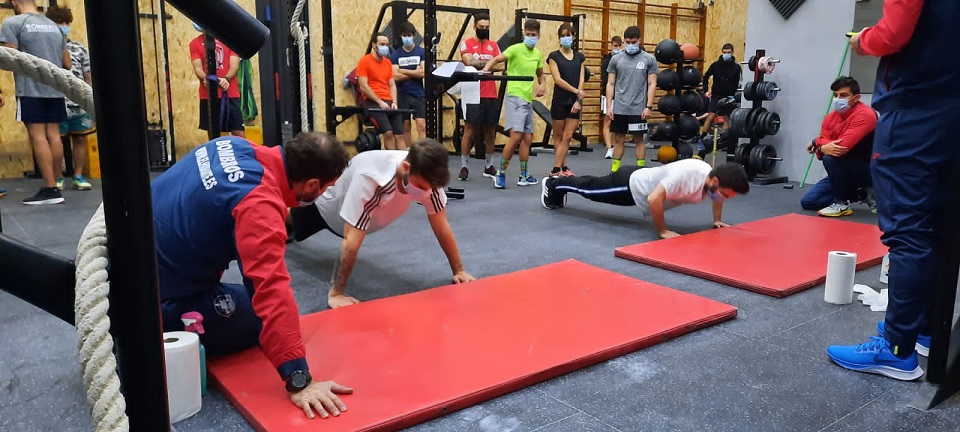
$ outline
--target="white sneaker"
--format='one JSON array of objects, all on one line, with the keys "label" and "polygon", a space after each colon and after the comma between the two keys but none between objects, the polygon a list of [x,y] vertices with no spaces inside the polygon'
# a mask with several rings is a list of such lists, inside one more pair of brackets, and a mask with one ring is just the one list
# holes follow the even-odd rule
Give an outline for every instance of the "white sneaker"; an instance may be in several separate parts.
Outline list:
[{"label": "white sneaker", "polygon": [[837,217],[849,215],[853,213],[849,200],[842,202],[836,202],[825,208],[820,210],[818,213],[820,216],[831,217]]},{"label": "white sneaker", "polygon": [[611,148],[608,148],[605,155],[605,159],[611,159],[613,158],[613,154],[614,150],[611,146]]}]

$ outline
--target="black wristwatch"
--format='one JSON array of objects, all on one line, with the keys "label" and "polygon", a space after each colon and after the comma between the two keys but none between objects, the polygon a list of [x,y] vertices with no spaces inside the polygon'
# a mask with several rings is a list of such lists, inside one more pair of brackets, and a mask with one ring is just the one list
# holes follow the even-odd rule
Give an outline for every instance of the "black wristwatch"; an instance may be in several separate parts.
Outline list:
[{"label": "black wristwatch", "polygon": [[286,382],[286,391],[293,393],[298,393],[304,389],[313,381],[308,371],[297,370],[290,375]]}]

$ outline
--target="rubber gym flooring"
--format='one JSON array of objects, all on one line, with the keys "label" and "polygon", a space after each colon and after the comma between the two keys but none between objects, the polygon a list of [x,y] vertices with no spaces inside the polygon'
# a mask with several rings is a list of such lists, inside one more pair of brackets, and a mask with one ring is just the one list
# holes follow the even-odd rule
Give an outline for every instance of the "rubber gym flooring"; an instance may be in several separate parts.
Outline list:
[{"label": "rubber gym flooring", "polygon": [[[540,186],[520,187],[509,181],[507,190],[495,190],[490,179],[481,176],[482,162],[471,158],[472,178],[467,182],[456,181],[460,158],[451,157],[452,186],[466,188],[466,200],[450,200],[448,212],[467,270],[477,277],[497,275],[573,258],[604,269],[727,303],[740,309],[737,318],[628,355],[553,379],[411,428],[416,431],[798,431],[897,430],[950,431],[960,430],[960,397],[956,397],[927,413],[908,407],[921,385],[846,371],[830,363],[823,351],[828,344],[863,342],[883,316],[857,302],[843,307],[824,303],[822,286],[779,299],[616,258],[613,248],[656,239],[650,222],[639,219],[634,209],[600,205],[571,195],[564,209],[548,211],[539,204]],[[76,352],[77,340],[74,328],[7,294],[0,291],[0,431],[90,431],[89,411]],[[415,206],[392,226],[365,239],[347,293],[364,300],[427,289],[449,283],[449,267],[419,206]],[[9,193],[0,202],[4,234],[68,257],[74,257],[79,235],[100,202],[99,181],[92,192],[65,191],[66,204],[46,207],[26,207],[19,201],[39,188],[38,180],[2,180]],[[326,232],[288,248],[287,260],[301,314],[322,310],[339,239]],[[724,221],[733,224],[794,212],[805,213],[798,204],[804,189],[785,190],[780,185],[754,186],[750,194],[727,202]],[[179,432],[253,430],[214,388],[209,391],[199,415],[174,425]],[[710,228],[709,204],[673,209],[667,213],[668,226],[682,234]],[[578,174],[602,174],[610,167],[601,150],[568,157],[569,166]],[[879,289],[879,266],[859,272],[855,281]],[[539,175],[548,171],[554,155],[543,153],[531,159],[531,171]],[[875,223],[865,206],[857,206],[855,214],[844,220]],[[791,270],[791,250],[782,250],[783,271]],[[515,178],[519,167],[514,158],[508,179]],[[225,277],[240,281],[233,270]]]}]

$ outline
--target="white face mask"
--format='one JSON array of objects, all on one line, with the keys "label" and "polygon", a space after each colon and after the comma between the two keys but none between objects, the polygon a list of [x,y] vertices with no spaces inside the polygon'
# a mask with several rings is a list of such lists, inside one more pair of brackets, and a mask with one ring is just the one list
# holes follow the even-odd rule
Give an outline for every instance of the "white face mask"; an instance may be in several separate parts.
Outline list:
[{"label": "white face mask", "polygon": [[431,192],[430,190],[423,190],[409,182],[409,176],[405,174],[402,183],[406,192],[416,201],[424,201],[430,196]]},{"label": "white face mask", "polygon": [[305,200],[304,198],[306,197],[302,196],[297,198],[299,208],[300,207],[307,207],[314,204],[315,202],[319,197],[319,196],[310,200]]}]

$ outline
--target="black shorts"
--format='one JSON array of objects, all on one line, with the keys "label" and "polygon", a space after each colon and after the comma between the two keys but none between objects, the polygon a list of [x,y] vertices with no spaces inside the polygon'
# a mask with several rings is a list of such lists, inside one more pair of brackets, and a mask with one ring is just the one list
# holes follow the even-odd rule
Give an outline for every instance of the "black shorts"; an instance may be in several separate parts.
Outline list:
[{"label": "black shorts", "polygon": [[500,112],[501,108],[499,99],[485,98],[481,98],[479,104],[467,104],[465,123],[474,125],[495,126],[499,124],[500,120]]},{"label": "black shorts", "polygon": [[[403,122],[404,116],[400,113],[370,112],[369,117],[370,121],[379,134],[384,134],[392,131],[394,135],[402,136],[405,131]],[[365,101],[365,108],[373,108],[380,109],[379,105],[369,101]],[[393,101],[385,101],[388,105]]]},{"label": "black shorts", "polygon": [[[425,119],[426,113],[425,98],[412,96],[401,93],[398,96],[398,109],[407,109],[415,111],[412,115],[414,119]],[[401,115],[406,121],[411,116],[405,113]]]},{"label": "black shorts", "polygon": [[17,120],[25,124],[40,124],[59,123],[67,119],[66,112],[66,107],[64,98],[49,98],[17,97]]},{"label": "black shorts", "polygon": [[[226,118],[226,124],[221,128],[221,132],[242,131],[244,128],[239,98],[230,98],[228,104],[228,112]],[[199,106],[199,117],[198,126],[200,130],[208,131],[208,117],[209,109],[208,105],[209,101],[201,98]],[[220,107],[218,104],[214,109],[214,122],[221,122]],[[219,99],[214,103],[220,103]]]},{"label": "black shorts", "polygon": [[613,120],[610,124],[610,133],[642,135],[647,133],[647,121],[642,119],[640,115],[627,115],[615,114]]},{"label": "black shorts", "polygon": [[713,95],[710,99],[707,112],[709,113],[713,113],[715,114],[718,110],[718,106],[720,101],[721,101],[728,98],[726,97],[719,97],[715,95]]},{"label": "black shorts", "polygon": [[562,103],[552,103],[550,112],[552,120],[575,119],[580,119],[580,112],[574,113],[571,112],[573,105],[572,103],[568,104]]},{"label": "black shorts", "polygon": [[322,217],[316,205],[311,205],[304,207],[299,207],[291,208],[289,213],[290,217],[287,226],[288,239],[300,242],[323,230],[328,230],[335,235],[339,235],[329,228],[329,226]]}]

